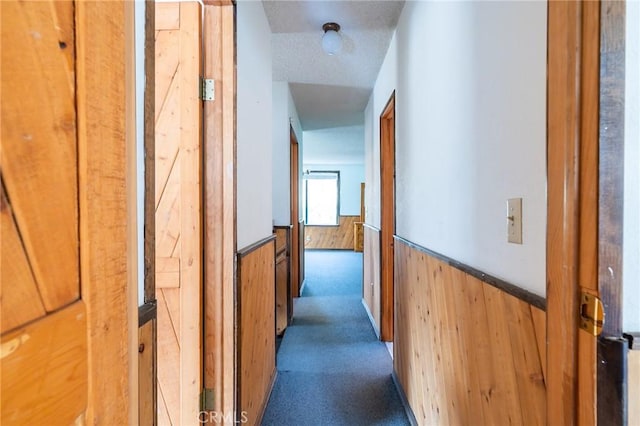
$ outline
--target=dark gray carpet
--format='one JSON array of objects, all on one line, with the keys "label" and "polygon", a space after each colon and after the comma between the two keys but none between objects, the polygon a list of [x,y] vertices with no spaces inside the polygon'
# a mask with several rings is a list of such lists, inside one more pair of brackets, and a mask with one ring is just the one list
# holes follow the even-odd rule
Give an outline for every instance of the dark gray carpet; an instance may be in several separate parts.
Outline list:
[{"label": "dark gray carpet", "polygon": [[305,284],[302,296],[338,296],[347,295],[362,296],[362,271],[363,266],[362,253],[345,250],[307,250],[305,253]]},{"label": "dark gray carpet", "polygon": [[[294,301],[294,323],[287,328],[279,350],[277,360],[278,376],[261,424],[274,426],[307,425],[408,425],[409,423],[391,377],[392,361],[384,344],[377,340],[362,304],[359,294],[361,284],[353,282],[361,279],[362,258],[351,252],[324,252],[327,257],[313,251],[311,256],[306,257],[307,285],[302,297]],[[333,271],[358,270],[357,274],[331,274],[334,278],[325,281],[315,279],[327,273],[316,269],[321,268],[325,269],[337,264]],[[356,295],[343,295],[348,287],[352,293],[356,288]],[[330,295],[335,290],[340,296]],[[323,296],[314,296],[310,294],[326,294]]]}]

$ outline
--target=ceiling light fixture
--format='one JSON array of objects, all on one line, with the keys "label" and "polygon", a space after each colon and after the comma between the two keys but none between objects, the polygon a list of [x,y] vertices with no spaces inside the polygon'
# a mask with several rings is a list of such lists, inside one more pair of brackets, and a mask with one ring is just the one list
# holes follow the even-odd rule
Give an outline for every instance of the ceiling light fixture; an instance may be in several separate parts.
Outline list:
[{"label": "ceiling light fixture", "polygon": [[322,40],[322,46],[324,51],[329,55],[334,55],[340,52],[342,45],[342,39],[339,33],[340,29],[340,25],[336,23],[330,22],[331,23],[326,23],[322,26],[324,33]]}]

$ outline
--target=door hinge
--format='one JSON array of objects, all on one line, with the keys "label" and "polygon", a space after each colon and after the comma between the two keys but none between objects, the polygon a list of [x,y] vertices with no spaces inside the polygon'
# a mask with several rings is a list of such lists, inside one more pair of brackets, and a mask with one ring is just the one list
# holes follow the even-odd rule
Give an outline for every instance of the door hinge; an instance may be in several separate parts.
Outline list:
[{"label": "door hinge", "polygon": [[199,96],[201,100],[206,101],[215,101],[215,79],[207,79],[200,76],[200,92]]},{"label": "door hinge", "polygon": [[595,336],[599,336],[603,328],[605,316],[604,308],[602,302],[598,297],[588,293],[582,292],[580,304],[580,328]]},{"label": "door hinge", "polygon": [[204,388],[201,393],[200,408],[201,411],[215,411],[214,389]]}]

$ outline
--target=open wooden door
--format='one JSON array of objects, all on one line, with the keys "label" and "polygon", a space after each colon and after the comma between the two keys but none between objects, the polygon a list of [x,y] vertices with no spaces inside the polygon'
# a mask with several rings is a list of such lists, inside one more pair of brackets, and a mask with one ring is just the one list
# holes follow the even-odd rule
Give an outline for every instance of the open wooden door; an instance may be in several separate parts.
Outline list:
[{"label": "open wooden door", "polygon": [[300,297],[301,285],[304,279],[304,269],[303,265],[304,259],[304,237],[300,238],[304,233],[304,222],[300,220],[300,214],[299,209],[300,201],[299,194],[300,196],[299,145],[293,128],[290,128],[290,200],[291,210],[290,215],[292,227],[291,250],[291,261],[290,270],[291,276],[290,280],[291,292],[291,297]]},{"label": "open wooden door", "polygon": [[395,223],[395,91],[388,102],[380,117],[380,168],[381,244],[381,326],[380,335],[382,341],[392,342],[394,338],[394,245]]},{"label": "open wooden door", "polygon": [[199,82],[201,66],[201,8],[198,2],[156,3],[156,52],[155,56],[156,108],[155,187],[156,201],[156,269],[158,381],[158,424],[196,424],[199,411],[199,396],[202,389],[202,226],[201,164],[202,138],[201,127],[202,105],[199,99]]},{"label": "open wooden door", "polygon": [[[128,298],[129,274],[127,231],[130,220],[126,166],[125,75],[125,11],[124,2],[27,2],[7,1],[1,3],[1,78],[2,110],[0,211],[1,215],[1,392],[1,424],[127,424],[133,419],[128,415],[137,409],[130,402],[129,319],[131,308]],[[107,18],[110,25],[100,25]]]}]

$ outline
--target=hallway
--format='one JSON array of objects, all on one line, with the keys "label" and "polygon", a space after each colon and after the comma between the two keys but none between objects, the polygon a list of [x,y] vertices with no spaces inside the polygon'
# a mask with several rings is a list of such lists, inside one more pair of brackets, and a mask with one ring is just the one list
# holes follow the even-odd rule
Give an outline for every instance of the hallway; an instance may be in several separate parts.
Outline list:
[{"label": "hallway", "polygon": [[409,424],[399,396],[391,378],[392,366],[391,358],[384,344],[377,339],[361,302],[362,270],[362,254],[348,251],[308,251],[305,255],[307,274],[302,297],[295,300],[293,324],[287,328],[277,356],[277,379],[263,418],[263,425],[404,425]]}]

